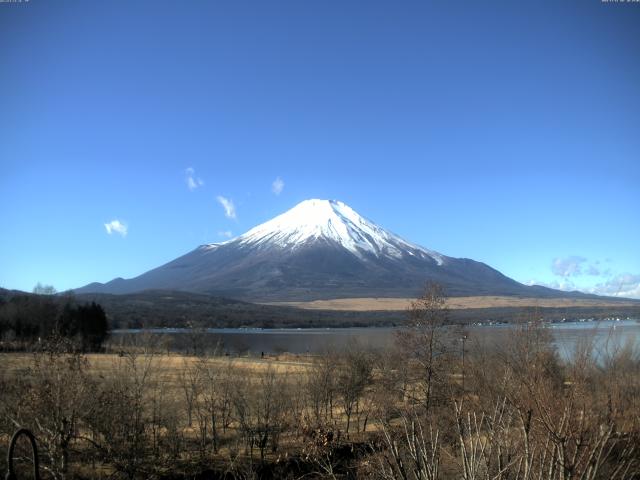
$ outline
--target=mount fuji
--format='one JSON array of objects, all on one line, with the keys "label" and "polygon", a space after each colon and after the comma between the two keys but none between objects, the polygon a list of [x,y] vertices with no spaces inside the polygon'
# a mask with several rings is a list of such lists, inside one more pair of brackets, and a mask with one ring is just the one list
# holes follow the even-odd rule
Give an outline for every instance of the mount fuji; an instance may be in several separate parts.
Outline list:
[{"label": "mount fuji", "polygon": [[449,257],[407,241],[364,218],[340,201],[311,199],[300,203],[288,211],[226,242],[203,245],[172,261],[132,279],[117,278],[105,284],[93,283],[76,290],[77,293],[131,293],[147,290],[177,290],[218,295],[259,302],[327,299],[358,297],[416,297],[428,280],[443,284],[449,296],[494,295],[549,297],[583,296],[577,292],[572,294],[537,286],[526,286],[511,279],[485,264],[470,259]]}]

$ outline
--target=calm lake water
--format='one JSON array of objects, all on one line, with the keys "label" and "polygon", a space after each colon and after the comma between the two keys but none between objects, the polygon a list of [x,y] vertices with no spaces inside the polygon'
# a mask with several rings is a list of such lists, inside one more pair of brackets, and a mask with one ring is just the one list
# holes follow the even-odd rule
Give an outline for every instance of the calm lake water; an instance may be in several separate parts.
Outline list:
[{"label": "calm lake water", "polygon": [[[145,332],[162,335],[171,349],[182,350],[197,349],[201,351],[214,349],[217,344],[228,354],[252,354],[289,352],[294,353],[319,353],[328,349],[344,349],[355,342],[359,345],[376,349],[382,349],[392,345],[398,328],[362,327],[364,328],[290,329],[212,329],[196,331],[188,329],[117,330],[113,332],[112,343],[135,341]],[[572,322],[550,324],[546,326],[552,334],[556,348],[563,358],[570,358],[580,342],[593,341],[597,352],[606,353],[630,343],[640,349],[640,321],[627,319],[623,320]],[[466,334],[467,349],[478,343],[499,345],[507,340],[517,326],[508,324],[472,326],[451,330],[453,338]]]}]

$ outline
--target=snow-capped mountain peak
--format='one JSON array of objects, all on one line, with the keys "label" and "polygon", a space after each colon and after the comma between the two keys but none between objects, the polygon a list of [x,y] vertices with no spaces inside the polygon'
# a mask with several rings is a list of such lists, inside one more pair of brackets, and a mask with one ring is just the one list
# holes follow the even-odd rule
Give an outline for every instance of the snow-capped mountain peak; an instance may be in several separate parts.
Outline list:
[{"label": "snow-capped mountain peak", "polygon": [[429,256],[439,264],[443,264],[443,256],[437,253],[410,243],[378,226],[360,215],[350,207],[342,202],[334,200],[309,199],[302,202],[286,212],[250,230],[233,241],[246,246],[261,247],[274,246],[293,250],[315,240],[323,240],[336,243],[359,257],[369,254],[399,258],[406,254],[410,255]]},{"label": "snow-capped mountain peak", "polygon": [[408,242],[363,217],[342,202],[312,199],[304,201],[285,213],[252,229],[240,236],[221,243],[203,245],[165,264],[131,279],[117,279],[105,284],[94,283],[82,288],[80,292],[127,293],[148,290],[180,290],[219,295],[254,301],[301,301],[321,299],[387,297],[414,298],[427,281],[439,282],[452,296],[495,295],[526,295],[559,296],[567,293],[524,286],[485,264],[470,259],[445,256]]}]

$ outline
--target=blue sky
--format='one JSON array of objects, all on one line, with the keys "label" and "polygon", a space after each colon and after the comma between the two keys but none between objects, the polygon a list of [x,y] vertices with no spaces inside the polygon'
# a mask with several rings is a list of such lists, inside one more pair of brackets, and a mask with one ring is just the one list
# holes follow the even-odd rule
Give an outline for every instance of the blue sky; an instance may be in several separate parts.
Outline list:
[{"label": "blue sky", "polygon": [[468,257],[487,263],[517,280],[612,294],[640,295],[640,4],[583,0],[556,2],[452,2],[174,1],[114,0],[107,2],[34,0],[0,4],[0,287],[29,290],[39,281],[62,290],[120,276],[132,277],[204,244],[237,235],[308,198],[337,198],[379,224],[412,241],[451,256]]}]

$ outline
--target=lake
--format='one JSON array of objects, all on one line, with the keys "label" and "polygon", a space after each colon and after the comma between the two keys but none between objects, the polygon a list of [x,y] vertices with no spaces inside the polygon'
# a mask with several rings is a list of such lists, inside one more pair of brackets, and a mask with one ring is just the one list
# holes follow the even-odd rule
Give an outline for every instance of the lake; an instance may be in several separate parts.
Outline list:
[{"label": "lake", "polygon": [[[267,354],[286,352],[297,354],[306,353],[312,354],[321,352],[330,348],[340,350],[355,342],[362,346],[378,349],[383,349],[393,344],[398,327],[363,327],[359,328],[257,329],[236,328],[232,329],[212,329],[194,330],[181,328],[165,329],[146,329],[116,330],[112,332],[112,344],[136,342],[143,333],[157,334],[167,342],[167,348],[174,350],[213,350],[217,344],[225,353],[259,355],[263,352]],[[553,337],[555,345],[561,357],[569,359],[579,343],[592,338],[597,352],[611,351],[631,342],[640,347],[640,322],[632,319],[589,321],[555,323],[546,325]],[[498,345],[507,340],[509,335],[514,333],[515,325],[511,324],[481,325],[452,328],[452,337],[466,335],[467,348],[472,348],[474,343],[492,343]]]}]

